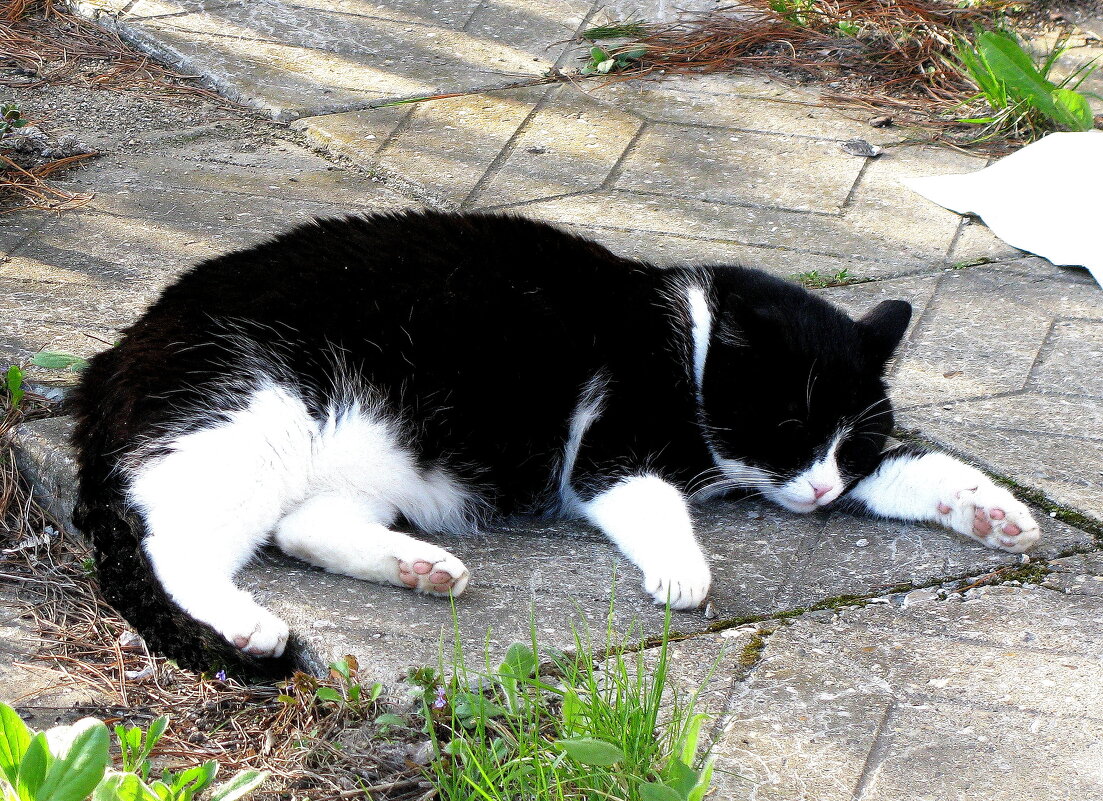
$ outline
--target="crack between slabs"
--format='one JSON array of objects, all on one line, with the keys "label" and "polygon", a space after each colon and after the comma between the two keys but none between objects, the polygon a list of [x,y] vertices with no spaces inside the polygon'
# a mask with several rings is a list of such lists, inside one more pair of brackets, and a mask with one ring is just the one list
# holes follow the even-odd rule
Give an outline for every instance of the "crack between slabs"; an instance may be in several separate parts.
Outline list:
[{"label": "crack between slabs", "polygon": [[[883,260],[857,255],[808,250],[773,244],[766,244],[728,239],[712,238],[683,233],[656,230],[636,229],[621,226],[571,222],[560,220],[555,222],[560,225],[584,227],[599,230],[670,237],[695,241],[732,245],[761,250],[769,250],[830,258],[849,259],[870,264],[894,264]],[[497,211],[526,208],[550,200],[559,200],[570,197],[581,197],[595,193],[592,189],[516,202],[480,207],[484,211]],[[941,274],[944,270],[940,267],[926,268],[918,266],[912,269],[884,276],[865,279],[856,283],[875,283],[900,279]],[[612,188],[609,193],[632,195],[632,192]]]},{"label": "crack between slabs", "polygon": [[642,119],[639,126],[622,151],[599,186],[600,190],[611,190],[624,171],[627,160],[636,150],[640,141],[652,123]]},{"label": "crack between slabs", "polygon": [[876,780],[876,775],[886,759],[892,738],[891,726],[893,722],[896,704],[896,700],[890,700],[878,725],[873,744],[867,756],[853,794],[853,801],[865,801]]},{"label": "crack between slabs", "polygon": [[479,179],[459,204],[459,210],[464,211],[470,210],[474,204],[474,200],[486,186],[490,184],[500,171],[505,162],[510,158],[515,151],[521,138],[528,129],[537,115],[545,109],[558,90],[553,87],[544,93],[514,131]]},{"label": "crack between slabs", "polygon": [[840,205],[838,213],[831,216],[843,217],[845,212],[850,208],[860,185],[864,179],[866,172],[873,160],[866,158],[863,162],[846,196]]},{"label": "crack between slabs", "polygon": [[943,270],[938,278],[927,302],[921,312],[902,346],[898,348],[893,357],[890,368],[887,372],[887,376],[894,378],[905,360],[917,346],[920,340],[925,333],[936,308],[939,295],[946,280],[946,274]]},{"label": "crack between slabs", "polygon": [[893,407],[896,413],[937,408],[981,401],[996,400],[1026,395],[1035,394],[1025,389],[1019,389],[978,396],[971,396],[955,399],[946,399],[918,404]]}]

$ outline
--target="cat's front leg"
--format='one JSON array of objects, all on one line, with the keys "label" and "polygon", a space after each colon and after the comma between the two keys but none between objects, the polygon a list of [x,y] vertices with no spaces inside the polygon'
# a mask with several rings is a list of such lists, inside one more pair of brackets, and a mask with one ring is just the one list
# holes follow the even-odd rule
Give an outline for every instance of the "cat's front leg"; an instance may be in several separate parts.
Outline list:
[{"label": "cat's front leg", "polygon": [[948,455],[912,446],[901,446],[885,453],[877,469],[853,487],[845,498],[875,515],[906,520],[933,521],[974,539],[989,547],[1017,553],[1028,550],[1040,539],[1040,531],[1028,508],[979,470]]},{"label": "cat's front leg", "polygon": [[644,574],[643,588],[661,605],[669,601],[673,609],[689,609],[699,607],[707,596],[711,581],[709,565],[696,540],[685,497],[677,488],[657,477],[644,475],[625,478],[582,505],[586,518],[603,531]]}]

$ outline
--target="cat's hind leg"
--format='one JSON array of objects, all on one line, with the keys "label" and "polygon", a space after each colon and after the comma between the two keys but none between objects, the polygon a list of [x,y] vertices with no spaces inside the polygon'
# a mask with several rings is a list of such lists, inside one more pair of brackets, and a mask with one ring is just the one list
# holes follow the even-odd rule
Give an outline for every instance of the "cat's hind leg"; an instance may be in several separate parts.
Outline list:
[{"label": "cat's hind leg", "polygon": [[174,602],[190,616],[212,627],[240,650],[256,656],[275,657],[282,655],[288,636],[288,626],[233,583],[234,576],[267,540],[282,511],[305,483],[302,454],[309,453],[309,431],[284,424],[295,411],[293,399],[259,392],[252,405],[224,422],[179,437],[165,444],[166,455],[144,460],[129,469],[129,500],[143,515],[147,531],[142,546],[157,579]]},{"label": "cat's hind leg", "polygon": [[1017,553],[1028,550],[1040,539],[1040,529],[1025,505],[979,470],[948,455],[908,446],[902,446],[886,453],[877,469],[853,487],[845,498],[871,513],[890,518],[936,522],[991,547]]},{"label": "cat's hind leg", "polygon": [[395,515],[392,509],[370,499],[327,493],[309,498],[280,521],[275,532],[274,542],[283,552],[329,571],[364,580],[404,587],[439,596],[463,594],[469,579],[469,572],[460,560],[442,548],[388,528]]}]

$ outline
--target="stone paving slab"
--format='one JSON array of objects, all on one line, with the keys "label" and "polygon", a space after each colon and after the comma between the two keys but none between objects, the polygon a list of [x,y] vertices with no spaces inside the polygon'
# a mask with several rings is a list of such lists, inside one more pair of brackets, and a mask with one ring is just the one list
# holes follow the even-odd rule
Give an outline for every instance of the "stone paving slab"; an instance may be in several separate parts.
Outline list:
[{"label": "stone paving slab", "polygon": [[404,98],[508,85],[539,78],[568,53],[582,52],[571,40],[591,10],[590,3],[547,0],[522,3],[457,1],[430,3],[423,0],[395,0],[385,5],[351,0],[336,1],[175,3],[144,0],[132,7],[109,0],[77,3],[84,15],[108,20],[125,39],[179,67],[200,75],[227,97],[264,110],[279,120],[365,107],[382,99]]},{"label": "stone paving slab", "polygon": [[[133,153],[117,150],[68,175],[59,184],[73,191],[96,193],[91,203],[56,218],[36,216],[0,231],[5,257],[0,262],[0,314],[9,321],[0,350],[5,357],[25,362],[40,349],[57,349],[87,357],[115,339],[176,275],[197,261],[258,242],[313,218],[407,208],[413,202],[356,171],[344,171],[300,145],[203,127],[190,133],[179,131],[167,146],[157,135],[135,144]],[[42,378],[50,374],[32,369],[31,376]]]},{"label": "stone paving slab", "polygon": [[[1042,588],[1002,586],[944,600],[931,599],[901,606],[899,595],[888,603],[806,616],[774,632],[748,678],[734,685],[714,736],[720,763],[726,767],[716,781],[718,797],[769,799],[773,801],[849,801],[873,799],[962,799],[978,797],[1040,801],[1092,801],[1103,798],[1103,774],[1099,769],[1099,739],[1103,729],[1100,691],[1103,606],[1098,599],[1076,599]],[[720,635],[708,635],[679,645],[693,664],[711,664],[728,644]],[[1055,706],[1054,692],[1063,700]]]}]

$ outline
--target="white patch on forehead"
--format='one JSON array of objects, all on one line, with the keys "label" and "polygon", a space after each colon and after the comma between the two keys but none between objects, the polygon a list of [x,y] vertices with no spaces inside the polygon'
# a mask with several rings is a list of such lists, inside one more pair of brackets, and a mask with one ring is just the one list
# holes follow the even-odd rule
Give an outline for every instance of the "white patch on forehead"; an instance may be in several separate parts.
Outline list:
[{"label": "white patch on forehead", "polygon": [[694,371],[698,393],[701,391],[703,376],[712,328],[712,316],[704,287],[695,284],[687,287],[687,303],[692,325],[693,353]]}]

